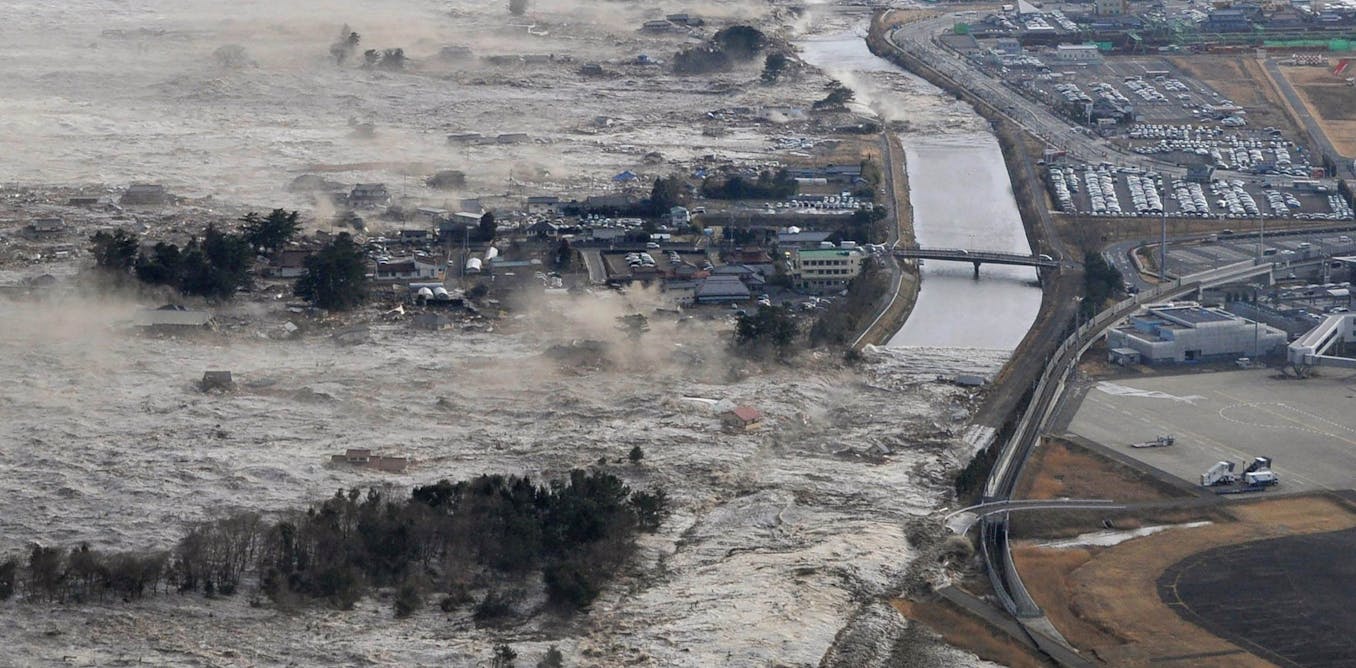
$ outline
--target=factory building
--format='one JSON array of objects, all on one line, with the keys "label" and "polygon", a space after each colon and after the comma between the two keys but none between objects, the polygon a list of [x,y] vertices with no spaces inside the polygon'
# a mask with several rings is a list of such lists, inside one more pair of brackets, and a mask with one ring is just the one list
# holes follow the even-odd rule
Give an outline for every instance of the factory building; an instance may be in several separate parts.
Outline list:
[{"label": "factory building", "polygon": [[1058,64],[1093,64],[1100,63],[1102,59],[1101,54],[1096,44],[1058,44],[1055,49],[1053,61]]},{"label": "factory building", "polygon": [[1286,333],[1278,329],[1246,319],[1220,309],[1203,307],[1193,301],[1151,305],[1129,319],[1127,323],[1108,332],[1108,348],[1136,350],[1145,364],[1153,364],[1236,359],[1242,357],[1261,357],[1284,347],[1288,341]]}]

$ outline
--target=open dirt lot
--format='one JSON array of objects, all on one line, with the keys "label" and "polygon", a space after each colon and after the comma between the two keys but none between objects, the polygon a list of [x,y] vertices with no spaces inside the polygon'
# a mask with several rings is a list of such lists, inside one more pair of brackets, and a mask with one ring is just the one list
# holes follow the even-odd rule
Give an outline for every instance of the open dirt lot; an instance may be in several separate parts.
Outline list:
[{"label": "open dirt lot", "polygon": [[1269,81],[1261,67],[1253,57],[1196,54],[1189,57],[1175,57],[1168,59],[1177,67],[1208,85],[1248,111],[1248,124],[1255,127],[1271,126],[1282,130],[1286,138],[1302,142],[1306,136],[1285,111],[1284,102]]},{"label": "open dirt lot", "polygon": [[[1051,548],[1028,543],[1015,547],[1014,555],[1025,584],[1059,630],[1075,646],[1114,666],[1145,666],[1172,663],[1197,666],[1265,666],[1271,663],[1181,617],[1159,595],[1158,578],[1181,560],[1215,548],[1264,539],[1345,530],[1356,526],[1356,517],[1344,503],[1325,497],[1270,499],[1228,506],[1234,521],[1217,521],[1203,526],[1170,529],[1105,548],[1084,546]],[[1253,619],[1284,626],[1286,617],[1279,607],[1258,606]],[[1252,584],[1244,572],[1220,569],[1220,576],[1241,592]],[[1309,637],[1317,639],[1322,627],[1308,627]],[[1343,628],[1341,632],[1350,637],[1353,629]],[[1286,578],[1279,573],[1272,572],[1268,576]]]},{"label": "open dirt lot", "polygon": [[[1282,379],[1277,370],[1258,369],[1103,381],[1089,389],[1067,430],[1191,483],[1199,482],[1199,475],[1218,460],[1249,461],[1256,456],[1272,456],[1282,491],[1350,489],[1356,484],[1352,466],[1356,461],[1356,427],[1349,418],[1356,407],[1356,377],[1336,369],[1306,380]],[[1152,439],[1158,434],[1173,434],[1177,444],[1162,448],[1131,449],[1128,444]]]},{"label": "open dirt lot", "polygon": [[1322,67],[1281,67],[1280,70],[1298,92],[1306,106],[1337,150],[1346,156],[1356,155],[1356,88],[1348,84],[1344,78],[1332,74],[1330,69]]}]

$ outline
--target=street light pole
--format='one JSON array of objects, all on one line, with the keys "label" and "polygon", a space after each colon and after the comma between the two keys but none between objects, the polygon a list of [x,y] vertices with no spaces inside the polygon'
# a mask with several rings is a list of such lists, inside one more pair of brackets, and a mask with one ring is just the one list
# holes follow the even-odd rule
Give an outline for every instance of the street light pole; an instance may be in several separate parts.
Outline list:
[{"label": "street light pole", "polygon": [[1257,259],[1260,261],[1264,255],[1264,223],[1265,219],[1263,213],[1262,215],[1259,210],[1259,227],[1257,247]]},{"label": "street light pole", "polygon": [[1162,209],[1161,218],[1160,259],[1159,266],[1159,277],[1160,283],[1166,282],[1166,248],[1167,230],[1166,221],[1167,181],[1164,179],[1162,189],[1162,198],[1160,203],[1165,205],[1160,207]]}]

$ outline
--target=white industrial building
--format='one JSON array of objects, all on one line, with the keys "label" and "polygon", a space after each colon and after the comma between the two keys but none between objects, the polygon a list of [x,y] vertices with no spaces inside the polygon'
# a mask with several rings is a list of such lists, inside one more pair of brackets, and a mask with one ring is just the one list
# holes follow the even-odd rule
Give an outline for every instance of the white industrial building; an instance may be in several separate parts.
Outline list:
[{"label": "white industrial building", "polygon": [[1145,364],[1216,360],[1229,360],[1244,357],[1260,357],[1283,348],[1288,340],[1284,331],[1249,320],[1217,308],[1204,307],[1193,301],[1149,305],[1141,312],[1130,317],[1125,325],[1111,329],[1108,333],[1108,348],[1136,350]]},{"label": "white industrial building", "polygon": [[1102,58],[1101,54],[1096,44],[1060,44],[1056,46],[1053,58],[1056,63],[1063,64],[1085,64],[1100,63]]}]

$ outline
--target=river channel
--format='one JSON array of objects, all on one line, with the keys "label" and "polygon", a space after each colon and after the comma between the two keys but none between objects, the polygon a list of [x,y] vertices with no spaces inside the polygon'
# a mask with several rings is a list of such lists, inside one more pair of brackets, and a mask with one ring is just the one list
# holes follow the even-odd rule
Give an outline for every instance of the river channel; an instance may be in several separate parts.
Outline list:
[{"label": "river channel", "polygon": [[[952,99],[927,82],[870,53],[860,33],[847,32],[798,41],[803,59],[837,77],[854,90],[862,107],[885,119],[904,121],[909,128],[899,134],[905,150],[915,236],[923,247],[1031,253],[1031,247],[1025,234],[997,140],[973,109]],[[924,261],[920,293],[909,319],[886,345],[898,349],[961,348],[1002,351],[1004,361],[1033,323],[1042,298],[1034,267],[982,266],[978,280],[970,263]]]}]

